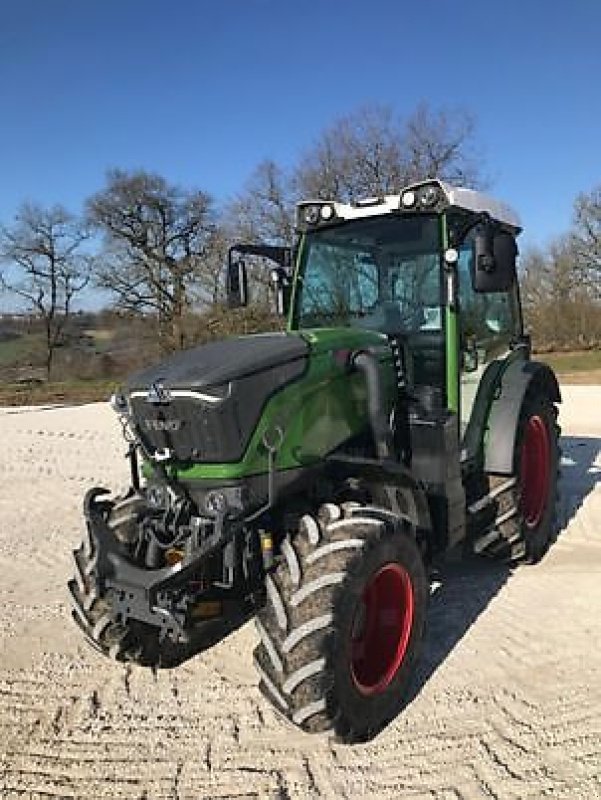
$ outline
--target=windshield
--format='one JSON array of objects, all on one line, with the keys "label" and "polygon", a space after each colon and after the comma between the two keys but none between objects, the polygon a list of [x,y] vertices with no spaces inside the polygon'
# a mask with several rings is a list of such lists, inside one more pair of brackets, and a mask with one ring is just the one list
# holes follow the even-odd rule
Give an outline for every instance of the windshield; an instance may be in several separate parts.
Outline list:
[{"label": "windshield", "polygon": [[408,217],[388,216],[355,221],[308,234],[303,249],[296,303],[296,323],[299,328],[354,326],[368,328],[391,334],[424,331],[440,331],[442,322],[441,305],[440,252],[438,217],[433,216]]}]

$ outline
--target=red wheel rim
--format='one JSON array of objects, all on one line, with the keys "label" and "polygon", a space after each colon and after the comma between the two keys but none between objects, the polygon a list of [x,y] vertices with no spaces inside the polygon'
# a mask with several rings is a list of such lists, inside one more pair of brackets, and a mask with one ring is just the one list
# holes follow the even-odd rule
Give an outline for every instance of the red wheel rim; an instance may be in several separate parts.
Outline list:
[{"label": "red wheel rim", "polygon": [[392,681],[403,661],[407,648],[413,623],[414,607],[413,589],[408,572],[399,564],[391,563],[384,566],[368,581],[355,611],[351,635],[351,672],[355,686],[363,695],[373,695],[384,691]]},{"label": "red wheel rim", "polygon": [[526,425],[521,452],[520,475],[521,500],[520,505],[525,523],[529,528],[536,528],[541,520],[547,504],[549,488],[550,464],[550,448],[548,431],[544,420],[539,416],[532,416]]}]

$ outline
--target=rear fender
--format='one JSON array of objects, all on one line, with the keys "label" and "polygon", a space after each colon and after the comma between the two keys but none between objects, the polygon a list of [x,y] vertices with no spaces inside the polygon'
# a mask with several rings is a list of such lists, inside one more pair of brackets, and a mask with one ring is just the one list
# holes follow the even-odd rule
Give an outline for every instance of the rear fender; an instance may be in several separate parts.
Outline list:
[{"label": "rear fender", "polygon": [[557,378],[549,366],[540,362],[518,360],[509,365],[501,377],[496,397],[492,403],[487,423],[488,433],[485,444],[484,465],[484,472],[510,476],[514,470],[514,456],[519,416],[526,394],[531,391],[545,394],[554,402],[561,403],[561,396]]}]

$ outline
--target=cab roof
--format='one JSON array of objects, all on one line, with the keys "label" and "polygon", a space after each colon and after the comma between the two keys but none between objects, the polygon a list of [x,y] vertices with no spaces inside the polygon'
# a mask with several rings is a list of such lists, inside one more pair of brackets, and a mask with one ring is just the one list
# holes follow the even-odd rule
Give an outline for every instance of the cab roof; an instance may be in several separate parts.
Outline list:
[{"label": "cab roof", "polygon": [[[486,212],[495,220],[511,228],[518,234],[522,228],[521,221],[518,215],[509,205],[486,194],[472,189],[452,185],[437,179],[430,179],[408,185],[398,194],[363,199],[350,203],[323,200],[305,201],[298,204],[300,222],[302,210],[315,207],[319,209],[324,206],[329,206],[331,210],[330,218],[321,217],[324,222],[328,221],[357,219],[400,211],[441,211],[451,207],[476,213]],[[431,202],[425,202],[429,196]]]}]

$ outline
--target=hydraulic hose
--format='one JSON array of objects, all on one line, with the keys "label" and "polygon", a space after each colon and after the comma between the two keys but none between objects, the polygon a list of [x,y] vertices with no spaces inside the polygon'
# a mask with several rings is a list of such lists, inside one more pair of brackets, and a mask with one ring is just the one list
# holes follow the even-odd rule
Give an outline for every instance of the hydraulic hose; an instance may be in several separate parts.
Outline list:
[{"label": "hydraulic hose", "polygon": [[375,445],[378,458],[383,459],[390,459],[394,457],[394,450],[393,439],[385,409],[384,393],[380,371],[379,362],[376,356],[365,351],[360,351],[351,356],[350,363],[362,373],[365,377],[367,389],[367,404],[368,416],[373,435]]}]

